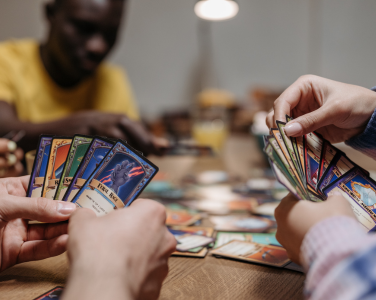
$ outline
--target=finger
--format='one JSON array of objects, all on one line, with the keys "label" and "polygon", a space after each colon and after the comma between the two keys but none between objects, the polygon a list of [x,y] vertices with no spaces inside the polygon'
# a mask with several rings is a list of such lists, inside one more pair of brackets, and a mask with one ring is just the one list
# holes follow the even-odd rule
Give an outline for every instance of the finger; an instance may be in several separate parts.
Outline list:
[{"label": "finger", "polygon": [[274,111],[273,126],[275,126],[277,120],[284,122],[286,119],[286,114],[291,116],[291,112],[294,107],[301,101],[302,95],[301,87],[302,83],[300,81],[296,81],[296,82],[286,89],[277,99],[274,103],[273,108]]},{"label": "finger", "polygon": [[334,118],[333,111],[324,107],[320,107],[320,108],[310,113],[308,113],[293,120],[286,125],[284,129],[286,134],[289,136],[295,137],[307,134],[327,125],[333,123]]},{"label": "finger", "polygon": [[76,204],[69,202],[57,201],[39,197],[40,198],[29,198],[6,195],[0,198],[0,220],[7,221],[18,218],[27,219],[50,223],[66,221],[76,208]]},{"label": "finger", "polygon": [[286,217],[288,214],[299,201],[292,193],[289,193],[286,197],[282,199],[280,203],[275,210],[275,217],[277,221],[282,219]]},{"label": "finger", "polygon": [[28,228],[27,237],[27,241],[40,240],[49,240],[67,233],[68,231],[68,223],[64,222],[65,223],[43,224],[37,224],[29,225]]},{"label": "finger", "polygon": [[91,219],[95,218],[96,216],[95,212],[90,209],[86,208],[79,208],[72,214],[69,221],[68,231],[69,233],[70,228],[75,226],[76,223],[87,222]]},{"label": "finger", "polygon": [[17,144],[14,142],[7,139],[0,138],[0,154],[5,154],[11,152],[11,153],[15,151],[17,148]]},{"label": "finger", "polygon": [[18,258],[17,264],[19,263],[44,259],[55,256],[59,255],[65,252],[68,238],[67,234],[62,235],[49,240],[28,241],[22,244]]},{"label": "finger", "polygon": [[17,148],[15,152],[14,153],[14,154],[16,157],[18,161],[22,160],[24,156],[24,153],[22,149],[21,148]]},{"label": "finger", "polygon": [[0,195],[2,194],[6,195],[7,194],[14,196],[25,197],[29,182],[30,176],[22,176],[24,177],[10,178],[5,178],[1,180],[0,189]]},{"label": "finger", "polygon": [[274,127],[275,126],[277,125],[274,122],[274,112],[272,109],[272,111],[268,113],[266,120],[266,125],[267,125],[269,129]]},{"label": "finger", "polygon": [[24,168],[22,164],[23,163],[17,162],[14,166],[7,169],[6,173],[6,177],[16,177],[23,173]]}]

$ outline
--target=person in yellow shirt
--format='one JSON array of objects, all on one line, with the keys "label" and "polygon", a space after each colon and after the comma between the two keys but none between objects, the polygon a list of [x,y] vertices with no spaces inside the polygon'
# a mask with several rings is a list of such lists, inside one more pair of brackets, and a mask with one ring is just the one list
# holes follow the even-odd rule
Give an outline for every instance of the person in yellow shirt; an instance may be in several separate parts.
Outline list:
[{"label": "person in yellow shirt", "polygon": [[25,150],[34,149],[41,133],[61,135],[86,134],[98,135],[126,140],[137,149],[145,153],[157,153],[160,146],[154,137],[140,124],[137,108],[126,76],[121,69],[103,62],[116,42],[118,30],[121,23],[123,8],[128,0],[52,0],[46,4],[45,10],[49,28],[46,40],[40,44],[33,40],[19,40],[0,43],[0,137],[12,130],[25,130],[26,136],[19,144]]}]

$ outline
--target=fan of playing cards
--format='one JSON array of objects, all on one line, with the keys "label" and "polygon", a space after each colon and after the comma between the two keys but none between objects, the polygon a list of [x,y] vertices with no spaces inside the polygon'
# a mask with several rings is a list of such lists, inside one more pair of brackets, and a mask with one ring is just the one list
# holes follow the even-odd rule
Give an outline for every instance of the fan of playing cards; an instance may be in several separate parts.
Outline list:
[{"label": "fan of playing cards", "polygon": [[[326,200],[329,194],[334,191],[338,191],[347,199],[361,224],[369,231],[376,230],[376,182],[370,178],[368,172],[353,162],[341,151],[332,145],[318,134],[313,132],[300,137],[293,138],[286,135],[284,129],[286,123],[281,122],[277,121],[278,128],[272,128],[270,136],[264,136],[265,146],[264,151],[269,158],[270,163],[278,180],[293,194],[299,199],[304,199],[317,202]],[[288,122],[293,119],[286,115],[286,122]]]},{"label": "fan of playing cards", "polygon": [[158,171],[158,167],[149,161],[138,151],[134,149],[122,140],[110,140],[102,137],[78,135],[71,137],[63,137],[42,135],[39,140],[32,172],[27,193],[27,197],[45,197],[51,199],[73,202],[78,206],[92,209],[98,215],[103,215],[115,209],[129,206],[137,197],[147,185]]}]

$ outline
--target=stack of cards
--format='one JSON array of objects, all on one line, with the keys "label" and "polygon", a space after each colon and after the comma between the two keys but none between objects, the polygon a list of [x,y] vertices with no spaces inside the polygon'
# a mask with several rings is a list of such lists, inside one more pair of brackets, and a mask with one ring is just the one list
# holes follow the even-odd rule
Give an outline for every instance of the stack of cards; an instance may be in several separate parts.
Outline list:
[{"label": "stack of cards", "polygon": [[27,193],[27,197],[45,197],[51,199],[73,202],[78,206],[92,209],[98,215],[104,215],[115,209],[129,206],[138,196],[152,179],[158,171],[158,167],[149,161],[138,151],[134,149],[121,139],[117,141],[95,136],[76,135],[72,137],[61,137],[42,135],[39,141]]},{"label": "stack of cards", "polygon": [[334,191],[338,191],[347,199],[359,221],[363,225],[367,231],[371,231],[376,230],[376,182],[369,177],[369,173],[349,159],[345,154],[325,140],[319,134],[312,132],[301,137],[291,138],[285,134],[284,127],[292,118],[286,115],[286,123],[277,121],[278,128],[271,128],[271,135],[264,137],[265,145],[264,152],[268,155],[271,166],[278,180],[292,193],[299,199],[304,199],[317,202],[326,200],[330,192]]}]

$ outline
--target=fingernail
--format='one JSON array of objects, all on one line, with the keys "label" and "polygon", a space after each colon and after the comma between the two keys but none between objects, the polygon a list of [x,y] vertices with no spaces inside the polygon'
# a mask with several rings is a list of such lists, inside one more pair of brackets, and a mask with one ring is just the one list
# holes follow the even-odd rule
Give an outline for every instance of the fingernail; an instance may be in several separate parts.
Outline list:
[{"label": "fingernail", "polygon": [[287,136],[295,136],[303,133],[303,128],[301,124],[296,122],[295,122],[291,124],[288,123],[285,127],[284,129]]},{"label": "fingernail", "polygon": [[15,155],[13,154],[8,154],[7,157],[7,161],[9,166],[12,166],[16,163],[17,159]]},{"label": "fingernail", "polygon": [[67,202],[60,201],[58,204],[58,212],[64,215],[69,215],[75,211],[76,207],[75,203]]},{"label": "fingernail", "polygon": [[8,149],[10,152],[14,152],[17,148],[17,144],[13,141],[9,141],[7,145]]}]

